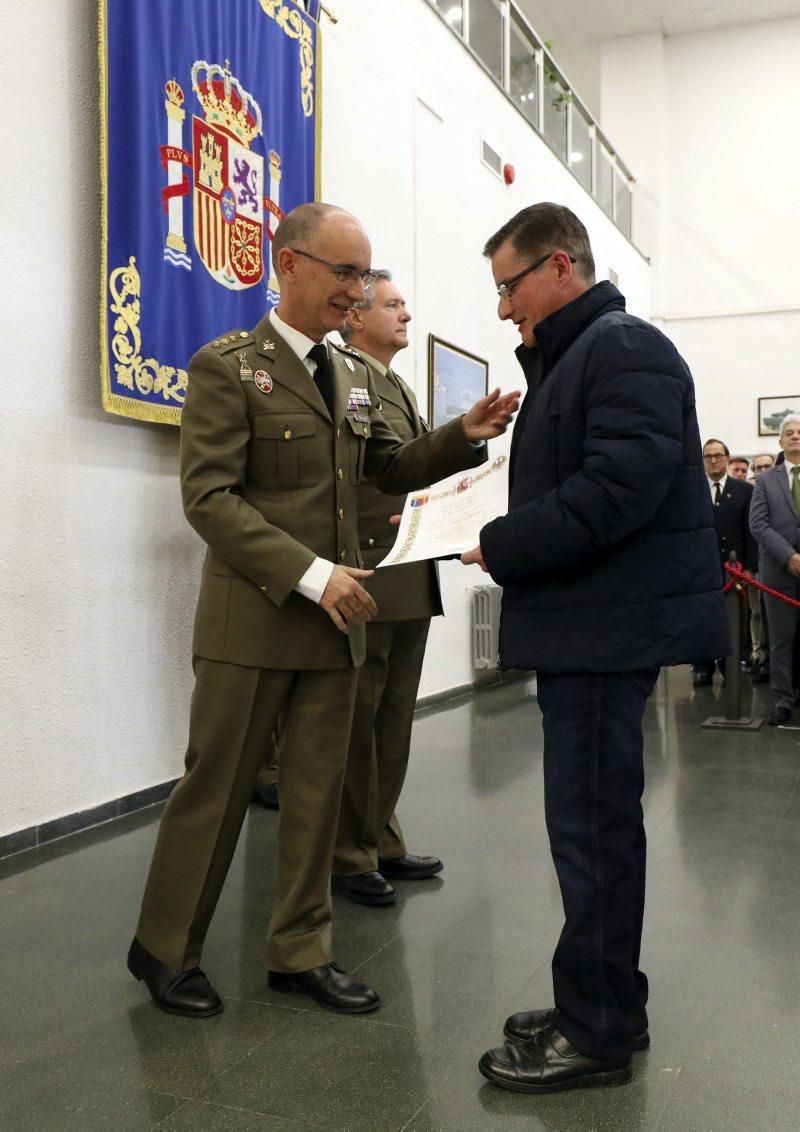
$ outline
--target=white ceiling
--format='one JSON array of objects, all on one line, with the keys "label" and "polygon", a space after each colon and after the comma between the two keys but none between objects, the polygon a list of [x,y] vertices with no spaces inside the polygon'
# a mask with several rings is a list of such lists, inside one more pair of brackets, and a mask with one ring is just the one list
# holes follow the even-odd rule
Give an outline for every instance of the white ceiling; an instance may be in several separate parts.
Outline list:
[{"label": "white ceiling", "polygon": [[514,0],[539,36],[553,44],[553,55],[578,93],[596,115],[600,112],[600,54],[596,47],[603,40],[656,31],[672,36],[784,18],[800,16],[800,0],[568,0]]},{"label": "white ceiling", "polygon": [[669,36],[800,15],[800,0],[571,0],[566,4],[561,0],[514,0],[537,31],[549,39],[578,37],[584,40],[599,40],[658,30]]}]

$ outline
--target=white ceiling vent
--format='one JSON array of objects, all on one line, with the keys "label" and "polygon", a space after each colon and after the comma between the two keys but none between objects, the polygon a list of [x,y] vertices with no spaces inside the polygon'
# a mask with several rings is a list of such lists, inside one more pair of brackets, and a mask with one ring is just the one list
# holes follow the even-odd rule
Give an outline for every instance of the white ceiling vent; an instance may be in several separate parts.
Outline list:
[{"label": "white ceiling vent", "polygon": [[481,141],[481,159],[484,165],[492,171],[496,176],[502,180],[502,160],[500,156],[483,138]]}]

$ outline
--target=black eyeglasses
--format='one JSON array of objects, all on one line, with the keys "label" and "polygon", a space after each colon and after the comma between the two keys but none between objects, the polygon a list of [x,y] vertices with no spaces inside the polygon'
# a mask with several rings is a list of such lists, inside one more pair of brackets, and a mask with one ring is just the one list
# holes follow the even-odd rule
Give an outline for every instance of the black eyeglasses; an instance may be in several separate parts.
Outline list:
[{"label": "black eyeglasses", "polygon": [[[509,279],[497,285],[497,293],[500,298],[506,300],[510,299],[514,288],[519,281],[526,275],[534,271],[549,259],[552,255],[556,254],[557,249],[545,254],[528,267]],[[568,256],[570,263],[576,263],[576,257]]]},{"label": "black eyeglasses", "polygon": [[339,282],[350,284],[359,281],[365,289],[369,289],[376,280],[376,273],[370,269],[361,273],[354,265],[335,264],[312,254],[295,248],[289,248],[295,254],[307,258],[324,266],[333,273]]}]

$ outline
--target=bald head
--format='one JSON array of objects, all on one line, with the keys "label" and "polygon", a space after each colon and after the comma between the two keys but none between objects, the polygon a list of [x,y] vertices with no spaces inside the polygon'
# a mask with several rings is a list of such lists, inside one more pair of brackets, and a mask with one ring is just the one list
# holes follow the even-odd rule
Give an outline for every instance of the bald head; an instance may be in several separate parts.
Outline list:
[{"label": "bald head", "polygon": [[298,247],[304,250],[310,250],[325,222],[334,216],[346,217],[358,224],[356,218],[342,208],[325,203],[309,202],[298,206],[285,215],[279,224],[272,242],[272,259],[275,272],[280,276],[279,253],[285,247]]},{"label": "bald head", "polygon": [[371,256],[370,242],[360,222],[346,210],[327,204],[309,203],[294,208],[280,223],[273,239],[272,257],[280,291],[277,314],[288,324],[318,343],[331,330],[341,331],[350,309],[365,299],[365,280],[369,283]]}]

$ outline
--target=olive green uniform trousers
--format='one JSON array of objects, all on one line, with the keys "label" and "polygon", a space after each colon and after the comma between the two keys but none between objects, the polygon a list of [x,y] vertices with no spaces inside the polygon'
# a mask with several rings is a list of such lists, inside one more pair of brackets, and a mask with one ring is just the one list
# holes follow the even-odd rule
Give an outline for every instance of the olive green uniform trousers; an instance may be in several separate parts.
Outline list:
[{"label": "olive green uniform trousers", "polygon": [[279,719],[283,727],[279,773],[280,809],[278,835],[277,885],[268,933],[267,964],[272,971],[304,971],[331,961],[331,913],[329,888],[339,804],[357,677],[357,669],[284,671],[247,667],[195,657],[195,676],[185,773],[172,792],[164,810],[137,929],[138,940],[159,960],[182,971],[198,964],[206,934],[230,864],[259,769]]},{"label": "olive green uniform trousers", "polygon": [[405,621],[368,623],[366,637],[366,660],[359,672],[333,867],[334,874],[345,876],[378,870],[378,859],[390,860],[402,857],[406,850],[402,832],[394,811],[403,787],[408,763],[413,719],[430,623],[430,617]]}]

